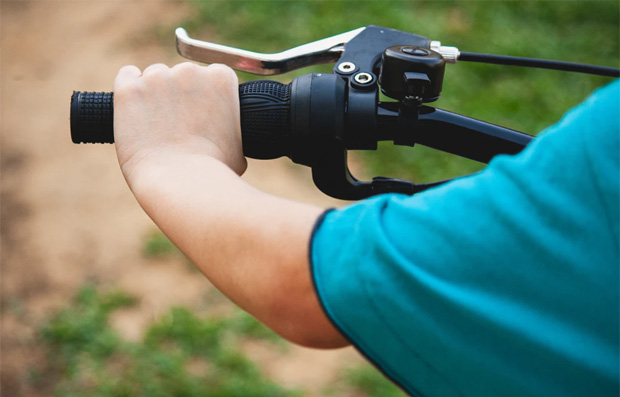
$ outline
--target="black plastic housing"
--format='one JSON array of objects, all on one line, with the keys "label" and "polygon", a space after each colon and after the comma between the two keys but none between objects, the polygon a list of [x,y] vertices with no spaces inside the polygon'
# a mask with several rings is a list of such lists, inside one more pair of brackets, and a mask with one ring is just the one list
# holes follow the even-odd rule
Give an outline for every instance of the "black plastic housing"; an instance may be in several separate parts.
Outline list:
[{"label": "black plastic housing", "polygon": [[408,45],[389,46],[383,53],[379,79],[382,93],[389,97],[398,100],[402,100],[409,96],[420,96],[422,102],[433,102],[439,98],[442,88],[445,69],[445,62],[442,55],[430,49]]},{"label": "black plastic housing", "polygon": [[290,157],[294,162],[312,167],[323,162],[324,155],[326,148],[343,143],[343,136],[346,101],[346,84],[344,80],[335,74],[313,73],[295,78],[291,84],[291,111],[293,143]]}]

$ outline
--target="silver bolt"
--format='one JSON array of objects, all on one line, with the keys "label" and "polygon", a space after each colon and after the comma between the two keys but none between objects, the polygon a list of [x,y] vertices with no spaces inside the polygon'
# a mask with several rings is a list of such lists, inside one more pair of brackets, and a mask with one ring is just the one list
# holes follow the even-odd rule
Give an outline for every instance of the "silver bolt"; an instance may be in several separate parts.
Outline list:
[{"label": "silver bolt", "polygon": [[343,73],[349,73],[353,72],[356,68],[356,66],[354,63],[350,62],[343,62],[338,65],[338,70]]},{"label": "silver bolt", "polygon": [[460,52],[458,48],[451,46],[442,46],[440,41],[431,41],[430,49],[437,52],[441,54],[444,59],[446,63],[457,63],[460,56]]},{"label": "silver bolt", "polygon": [[357,74],[354,77],[355,82],[359,84],[364,85],[371,83],[373,81],[373,77],[370,73],[362,72]]}]

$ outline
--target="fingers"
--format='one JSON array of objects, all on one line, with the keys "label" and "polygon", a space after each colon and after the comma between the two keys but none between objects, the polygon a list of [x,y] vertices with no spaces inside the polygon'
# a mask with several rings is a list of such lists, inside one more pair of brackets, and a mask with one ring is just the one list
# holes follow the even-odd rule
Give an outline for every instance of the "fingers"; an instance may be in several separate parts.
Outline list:
[{"label": "fingers", "polygon": [[171,69],[171,71],[179,75],[198,75],[205,76],[216,82],[233,82],[238,85],[237,76],[231,68],[222,64],[211,64],[207,66],[198,65],[190,62],[186,62],[175,65]]},{"label": "fingers", "polygon": [[235,90],[238,83],[238,78],[236,74],[233,69],[226,65],[222,64],[216,64],[212,64],[207,67],[208,72],[215,76],[215,80],[224,81],[235,86]]},{"label": "fingers", "polygon": [[142,74],[139,68],[133,65],[128,65],[121,68],[118,73],[115,79],[114,84],[114,91],[116,92],[131,83],[138,79]]},{"label": "fingers", "polygon": [[221,76],[230,79],[237,79],[236,73],[234,72],[232,68],[224,64],[217,63],[213,63],[206,67],[213,73],[215,73]]},{"label": "fingers", "polygon": [[142,76],[146,76],[150,74],[155,74],[160,71],[164,71],[169,69],[168,66],[162,63],[157,63],[151,65],[144,69],[143,73],[142,71]]},{"label": "fingers", "polygon": [[198,65],[194,63],[188,62],[184,62],[175,65],[172,67],[172,71],[176,72],[180,72],[182,73],[188,71],[192,71],[199,70],[202,68],[206,68],[206,67]]},{"label": "fingers", "polygon": [[141,72],[139,68],[132,65],[125,66],[120,69],[115,80],[115,92],[117,87],[122,87],[129,83],[133,82],[141,77],[154,76],[163,71],[170,70],[182,75],[187,75],[197,73],[204,73],[210,76],[213,80],[222,82],[226,81],[234,84],[238,84],[237,76],[231,68],[222,64],[213,64],[206,66],[202,66],[187,62],[175,65],[171,68],[162,63],[153,64],[147,67]]},{"label": "fingers", "polygon": [[176,87],[178,91],[189,92],[207,87],[209,92],[232,96],[233,102],[238,103],[238,80],[234,71],[228,66],[221,64],[212,64],[208,66],[202,66],[188,62],[175,65],[171,68],[161,62],[146,67],[142,73],[138,67],[131,65],[125,66],[119,70],[114,82],[114,91],[118,98],[128,96],[138,95],[148,88],[163,87],[162,82],[168,81],[168,88]]},{"label": "fingers", "polygon": [[156,73],[159,71],[167,70],[169,68],[164,64],[160,63],[156,63],[147,67],[141,72],[139,68],[133,65],[128,65],[121,68],[118,73],[115,79],[114,84],[114,92],[118,91],[125,87],[135,82],[140,78],[147,75],[151,75]]}]

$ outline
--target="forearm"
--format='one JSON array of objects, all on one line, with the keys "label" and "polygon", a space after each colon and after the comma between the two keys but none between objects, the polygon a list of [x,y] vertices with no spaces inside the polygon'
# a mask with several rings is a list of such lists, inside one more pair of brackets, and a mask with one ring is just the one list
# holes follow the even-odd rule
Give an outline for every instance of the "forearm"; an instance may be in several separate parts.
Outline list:
[{"label": "forearm", "polygon": [[317,347],[340,347],[347,343],[332,326],[322,311],[312,285],[308,261],[308,244],[312,228],[322,209],[267,195],[253,188],[239,178],[246,168],[241,139],[237,77],[232,70],[221,65],[204,67],[186,63],[169,68],[161,64],[151,65],[142,72],[132,65],[121,69],[115,81],[114,125],[116,148],[120,166],[129,185],[141,206],[162,230],[200,269],[219,289],[240,306],[286,338],[297,343]]},{"label": "forearm", "polygon": [[315,325],[317,340],[325,333],[320,330],[330,326],[322,313],[313,289],[309,272],[307,246],[313,226],[322,209],[274,197],[261,192],[246,183],[224,164],[208,156],[200,154],[195,148],[190,151],[182,149],[156,152],[142,159],[129,175],[128,183],[142,207],[168,237],[194,262],[213,284],[237,304],[282,335],[299,343],[318,346],[334,346],[333,342],[325,343],[307,340],[308,335],[300,335],[299,327],[307,328],[309,323]]}]

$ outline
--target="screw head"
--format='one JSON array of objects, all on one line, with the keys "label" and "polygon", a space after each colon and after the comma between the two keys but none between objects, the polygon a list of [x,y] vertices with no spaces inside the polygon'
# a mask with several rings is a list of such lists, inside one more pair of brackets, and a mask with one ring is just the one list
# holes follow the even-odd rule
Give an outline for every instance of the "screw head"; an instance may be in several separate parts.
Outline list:
[{"label": "screw head", "polygon": [[357,74],[354,77],[355,82],[361,85],[367,85],[373,82],[373,76],[370,74],[365,72],[361,72]]},{"label": "screw head", "polygon": [[400,49],[402,52],[410,55],[419,56],[427,56],[431,53],[427,50],[422,48],[416,47],[404,47]]},{"label": "screw head", "polygon": [[343,73],[352,73],[357,67],[354,63],[350,62],[343,62],[339,64],[337,68],[338,70],[339,71]]}]

